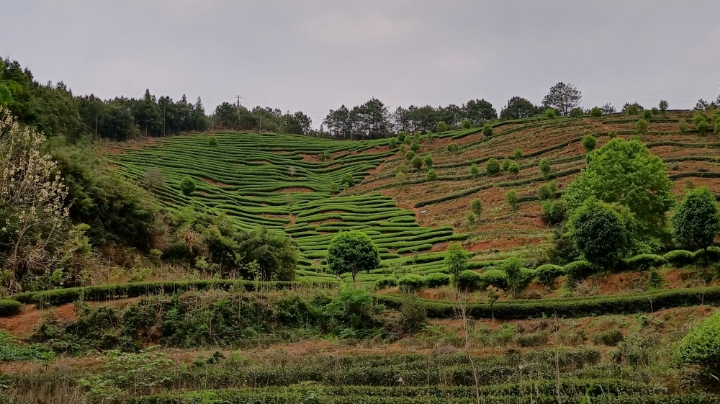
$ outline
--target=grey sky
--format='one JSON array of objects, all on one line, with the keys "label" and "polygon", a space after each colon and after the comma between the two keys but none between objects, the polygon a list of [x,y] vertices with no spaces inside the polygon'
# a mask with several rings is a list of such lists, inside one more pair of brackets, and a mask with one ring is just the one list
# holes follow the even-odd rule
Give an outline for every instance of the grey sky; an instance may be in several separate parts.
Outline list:
[{"label": "grey sky", "polygon": [[155,94],[178,98],[184,93],[192,100],[201,95],[208,109],[239,94],[248,106],[265,105],[308,113],[317,127],[331,107],[356,105],[376,96],[393,109],[398,106],[461,104],[472,98],[486,98],[499,110],[508,99],[517,94],[539,104],[549,87],[559,81],[572,82],[582,91],[585,108],[611,102],[617,107],[630,100],[653,107],[661,97],[669,100],[671,108],[691,108],[700,97],[713,101],[720,93],[720,1],[608,0],[601,1],[557,0],[540,1],[422,0],[305,1],[295,0],[230,1],[216,0],[0,0],[2,27],[0,54],[21,61],[41,82],[63,80],[77,94],[93,93],[104,98],[119,95],[139,97],[147,87]]}]

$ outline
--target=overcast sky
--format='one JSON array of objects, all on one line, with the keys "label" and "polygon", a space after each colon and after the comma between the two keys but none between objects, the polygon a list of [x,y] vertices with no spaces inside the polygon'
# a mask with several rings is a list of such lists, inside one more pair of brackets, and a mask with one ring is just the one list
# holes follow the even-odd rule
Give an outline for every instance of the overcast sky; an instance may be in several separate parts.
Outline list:
[{"label": "overcast sky", "polygon": [[201,95],[209,112],[220,103],[240,95],[245,106],[260,105],[307,112],[317,127],[329,109],[360,104],[374,96],[390,107],[430,104],[436,106],[482,98],[492,102],[498,111],[511,96],[519,95],[539,104],[550,86],[560,81],[573,83],[582,91],[584,108],[611,102],[618,108],[627,100],[654,107],[661,98],[669,100],[671,108],[691,108],[699,98],[714,100],[720,93],[720,0],[605,0],[601,1],[475,0],[312,0],[201,0],[0,0],[0,53],[29,67],[40,82],[63,80],[77,94],[93,94],[105,98],[121,95],[139,98],[147,87],[152,93],[178,98],[185,94],[192,100]]}]

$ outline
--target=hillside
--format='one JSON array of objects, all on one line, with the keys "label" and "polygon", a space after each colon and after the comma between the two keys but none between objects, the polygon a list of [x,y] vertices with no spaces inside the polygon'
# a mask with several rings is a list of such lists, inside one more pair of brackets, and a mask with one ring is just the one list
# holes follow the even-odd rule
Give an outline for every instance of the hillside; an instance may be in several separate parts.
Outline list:
[{"label": "hillside", "polygon": [[[651,116],[648,134],[636,135],[636,116],[532,118],[494,123],[491,137],[481,127],[417,136],[417,156],[431,156],[437,180],[427,180],[427,164],[397,178],[398,167],[410,164],[403,152],[414,143],[396,145],[394,140],[341,141],[286,134],[247,132],[204,133],[100,145],[100,151],[113,173],[146,191],[171,228],[153,241],[157,246],[145,257],[128,248],[124,253],[135,258],[80,287],[29,291],[0,300],[1,355],[7,382],[0,395],[6,402],[119,403],[481,403],[633,402],[652,403],[716,403],[718,388],[700,366],[679,366],[678,350],[698,324],[716,324],[720,302],[719,247],[693,251],[658,249],[657,253],[623,257],[615,267],[600,269],[581,260],[560,266],[551,264],[547,253],[558,225],[547,225],[542,218],[538,188],[554,179],[559,197],[588,165],[582,137],[595,136],[598,150],[612,138],[639,138],[665,165],[678,201],[688,188],[704,186],[720,193],[720,143],[691,129],[679,131],[679,122],[693,118],[689,110]],[[202,255],[186,261],[169,259],[177,245],[191,246],[198,234],[225,242],[235,234],[227,233],[226,220],[239,232],[268,232],[290,236],[299,253],[294,282],[225,274],[212,251],[205,253],[221,270],[209,270]],[[371,237],[382,259],[379,267],[359,274],[355,284],[348,272],[333,274],[326,261],[330,240],[344,230],[359,230]],[[446,256],[451,242],[459,242],[469,253],[468,270],[452,285]],[[490,158],[518,162],[519,173],[487,174],[485,164]],[[466,216],[475,197],[485,207],[476,225],[469,225]],[[525,278],[516,292],[511,281],[511,264]],[[515,211],[505,199],[507,191],[516,190],[520,198]],[[538,165],[545,158],[552,168],[545,176]],[[475,176],[468,171],[473,163],[480,169]],[[187,227],[177,224],[193,216]],[[218,248],[210,242],[197,248]],[[187,177],[195,187],[186,191]]]}]

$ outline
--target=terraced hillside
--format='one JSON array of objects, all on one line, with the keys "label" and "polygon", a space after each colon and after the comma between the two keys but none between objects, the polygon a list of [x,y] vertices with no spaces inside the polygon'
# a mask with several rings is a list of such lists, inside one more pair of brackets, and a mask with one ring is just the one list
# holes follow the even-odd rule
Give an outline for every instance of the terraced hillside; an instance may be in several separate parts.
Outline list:
[{"label": "terraced hillside", "polygon": [[[330,183],[341,184],[349,177],[354,182],[359,182],[396,153],[387,146],[388,140],[352,142],[273,134],[228,133],[215,135],[217,146],[210,146],[208,135],[196,135],[171,138],[141,149],[128,149],[112,157],[119,171],[142,184],[148,169],[158,168],[164,173],[168,187],[153,190],[167,209],[177,209],[190,204],[225,214],[233,219],[239,228],[248,229],[266,228],[270,230],[287,232],[296,240],[302,255],[300,263],[303,270],[322,271],[327,245],[334,234],[342,230],[357,229],[364,231],[374,240],[387,264],[394,260],[405,260],[404,255],[430,250],[436,245],[453,240],[464,240],[466,235],[454,233],[450,226],[422,227],[417,224],[414,211],[400,209],[391,198],[377,193],[350,196],[345,193],[333,196],[330,191]],[[184,176],[193,177],[197,190],[189,197],[179,192],[179,183]],[[445,138],[467,135],[470,131],[445,132]]]},{"label": "terraced hillside", "polygon": [[[479,261],[496,259],[520,252],[530,259],[541,256],[551,237],[551,228],[542,222],[538,188],[545,183],[555,179],[560,193],[586,165],[585,151],[581,143],[582,136],[593,135],[597,140],[597,149],[610,140],[609,134],[613,132],[620,137],[629,138],[636,135],[635,123],[639,118],[623,115],[612,115],[599,118],[559,118],[551,120],[536,118],[520,122],[503,122],[495,126],[491,138],[479,133],[460,138],[421,143],[420,155],[431,154],[439,180],[427,181],[423,170],[417,172],[409,171],[406,182],[398,183],[395,178],[397,167],[408,162],[399,154],[389,158],[379,170],[349,192],[357,195],[380,193],[392,197],[403,208],[428,212],[417,217],[422,226],[452,226],[457,233],[469,233],[468,248],[476,254],[474,260]],[[656,116],[650,119],[649,132],[641,137],[653,153],[662,158],[674,184],[674,190],[679,196],[689,179],[697,186],[705,185],[715,192],[720,192],[720,142],[713,137],[701,138],[694,129],[681,132],[678,128],[679,119],[691,120],[692,112],[673,112],[666,117]],[[501,163],[506,157],[520,165],[520,173],[516,175],[505,173],[490,176],[485,169],[485,163],[493,157]],[[465,219],[473,198],[479,198],[485,207],[479,224],[470,228]],[[516,190],[520,198],[517,212],[513,212],[505,199],[509,190]],[[540,159],[548,159],[552,169],[545,179],[539,167]],[[468,172],[472,163],[477,164],[480,172],[475,178]],[[456,143],[459,151],[452,153],[446,149],[449,143]],[[517,149],[522,150],[522,157],[516,160],[513,155]]]}]

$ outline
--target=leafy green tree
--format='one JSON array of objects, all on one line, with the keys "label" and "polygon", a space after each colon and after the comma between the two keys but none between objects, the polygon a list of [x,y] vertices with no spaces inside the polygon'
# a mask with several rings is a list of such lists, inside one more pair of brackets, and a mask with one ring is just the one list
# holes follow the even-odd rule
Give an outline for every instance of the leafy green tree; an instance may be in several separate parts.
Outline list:
[{"label": "leafy green tree", "polygon": [[413,168],[417,171],[418,171],[422,168],[423,164],[423,160],[420,156],[416,156],[411,160],[411,164]]},{"label": "leafy green tree", "polygon": [[512,257],[503,261],[501,265],[501,270],[506,273],[507,281],[507,287],[514,299],[519,299],[529,283],[530,277],[527,276],[522,266],[522,261],[517,257]]},{"label": "leafy green tree", "polygon": [[652,118],[652,111],[648,110],[644,110],[646,111],[643,111],[643,119],[648,120]]},{"label": "leafy green tree", "polygon": [[479,169],[476,163],[471,164],[471,165],[469,169],[469,173],[473,178],[477,177],[480,173]]},{"label": "leafy green tree", "polygon": [[510,161],[508,157],[505,157],[502,164],[502,171],[506,172],[509,170],[511,162]]},{"label": "leafy green tree", "polygon": [[461,127],[464,129],[469,129],[473,126],[472,125],[471,121],[467,119],[463,119],[461,123]]},{"label": "leafy green tree", "polygon": [[693,116],[693,121],[692,119],[693,124],[697,125],[703,122],[707,123],[707,118],[705,114],[701,111],[696,111]]},{"label": "leafy green tree", "polygon": [[515,149],[513,155],[515,160],[518,160],[522,158],[523,157],[523,153],[521,149]]},{"label": "leafy green tree", "polygon": [[482,215],[483,210],[483,206],[481,201],[479,198],[475,198],[471,203],[471,210],[476,214],[478,218]]},{"label": "leafy green tree", "polygon": [[705,136],[707,133],[708,129],[708,125],[706,120],[703,120],[696,124],[696,131],[697,129],[699,135],[701,136]]},{"label": "leafy green tree", "polygon": [[179,186],[181,191],[184,195],[188,196],[192,194],[196,188],[195,183],[190,176],[184,176],[180,182]]},{"label": "leafy green tree", "polygon": [[376,268],[380,265],[380,258],[378,250],[371,238],[362,232],[353,230],[348,232],[340,232],[332,239],[328,248],[326,259],[327,264],[330,270],[339,275],[346,272],[351,272],[354,284],[358,272],[363,271],[369,271]]},{"label": "leafy green tree", "polygon": [[437,174],[433,168],[431,168],[427,171],[426,176],[426,180],[429,181],[434,181],[438,179],[438,178]]},{"label": "leafy green tree", "polygon": [[565,220],[566,216],[566,210],[564,202],[561,200],[553,201],[555,200],[544,200],[541,206],[541,216],[544,222],[549,225],[557,224],[561,223]]},{"label": "leafy green tree", "polygon": [[515,162],[513,162],[509,165],[508,170],[508,172],[514,175],[518,175],[520,173],[520,169],[519,165]]},{"label": "leafy green tree", "polygon": [[549,161],[545,158],[544,158],[540,160],[539,166],[540,170],[542,173],[543,178],[547,179],[551,170],[551,165]]},{"label": "leafy green tree", "polygon": [[674,204],[671,186],[663,161],[652,154],[644,144],[635,140],[628,141],[616,137],[601,148],[589,154],[589,165],[568,187],[563,196],[569,211],[573,211],[582,205],[587,198],[592,197],[607,203],[618,203],[626,205],[635,216],[645,233],[660,234],[666,225],[666,213]]},{"label": "leafy green tree", "polygon": [[475,225],[477,220],[477,216],[474,212],[470,211],[469,213],[468,211],[466,217],[468,225],[469,226],[471,227]]},{"label": "leafy green tree", "polygon": [[672,219],[672,228],[674,237],[679,244],[686,246],[696,248],[702,248],[706,251],[705,255],[707,259],[707,247],[711,245],[718,231],[720,224],[720,216],[718,213],[718,207],[714,196],[707,187],[702,187],[691,190],[687,194],[680,205],[678,206]]},{"label": "leafy green tree", "polygon": [[569,116],[573,117],[578,118],[582,117],[583,113],[583,111],[581,108],[577,107],[571,110]]},{"label": "leafy green tree", "polygon": [[649,129],[649,124],[647,120],[643,119],[639,119],[636,123],[636,132],[640,135],[646,135]]},{"label": "leafy green tree", "polygon": [[455,143],[451,143],[447,145],[446,149],[449,153],[454,154],[458,152],[459,148],[457,144]]},{"label": "leafy green tree", "polygon": [[506,200],[509,205],[510,205],[512,210],[515,211],[517,210],[517,205],[519,201],[519,197],[516,191],[515,190],[511,190],[506,193]]},{"label": "leafy green tree", "polygon": [[405,155],[405,159],[408,161],[412,161],[412,160],[416,155],[414,151],[413,150],[409,150]]},{"label": "leafy green tree", "polygon": [[591,263],[605,269],[612,269],[624,255],[632,243],[633,229],[633,222],[632,215],[628,209],[617,204],[613,205],[599,201],[592,196],[572,213],[568,222],[569,233],[577,250]]},{"label": "leafy green tree", "polygon": [[500,119],[506,120],[526,118],[541,114],[543,112],[542,108],[534,105],[528,100],[522,97],[514,96],[508,102],[506,106],[501,109]]},{"label": "leafy green tree", "polygon": [[439,121],[436,127],[437,134],[438,133],[442,133],[447,131],[447,124],[443,121]]},{"label": "leafy green tree", "polygon": [[626,113],[629,115],[638,115],[640,110],[640,106],[636,103],[632,104],[628,104],[626,108]]},{"label": "leafy green tree", "polygon": [[557,118],[558,115],[556,110],[551,108],[547,108],[544,112],[544,116],[549,119],[553,119]]},{"label": "leafy green tree", "polygon": [[210,136],[208,140],[208,145],[212,147],[216,147],[218,143],[216,137],[214,136]]},{"label": "leafy green tree", "polygon": [[571,110],[579,106],[582,98],[581,93],[574,85],[567,83],[560,82],[551,87],[549,93],[543,98],[543,105],[547,108],[553,108],[559,110],[561,114],[565,116],[569,115]]},{"label": "leafy green tree", "polygon": [[602,117],[602,110],[598,107],[593,107],[591,110],[590,115],[593,117],[597,118]]},{"label": "leafy green tree", "polygon": [[394,137],[392,137],[388,139],[388,146],[391,148],[389,149],[393,149],[397,148],[398,144],[398,138]]},{"label": "leafy green tree", "polygon": [[406,181],[406,175],[404,172],[400,171],[398,171],[395,176],[395,181],[399,183],[402,183]]},{"label": "leafy green tree", "polygon": [[452,276],[454,283],[457,283],[457,279],[460,273],[468,268],[469,255],[463,248],[461,244],[457,242],[454,242],[449,244],[444,260],[445,267],[448,269],[448,273]]},{"label": "leafy green tree", "polygon": [[434,163],[432,156],[429,154],[424,157],[424,163],[426,167],[431,168],[433,167],[433,163]]},{"label": "leafy green tree", "polygon": [[486,172],[491,175],[495,175],[499,173],[501,171],[501,167],[499,163],[495,158],[490,158],[486,163]]},{"label": "leafy green tree", "polygon": [[595,149],[596,145],[597,142],[595,137],[591,135],[587,135],[582,138],[582,144],[586,152],[587,153],[588,153]]},{"label": "leafy green tree", "polygon": [[333,181],[332,180],[329,184],[329,190],[331,194],[333,194],[337,193],[339,188],[337,184]]},{"label": "leafy green tree", "polygon": [[682,364],[699,366],[704,368],[716,378],[720,378],[720,313],[717,313],[703,321],[694,328],[684,337],[680,341],[677,347],[676,356],[678,363]]},{"label": "leafy green tree", "polygon": [[341,175],[340,184],[342,185],[346,185],[344,186],[348,188],[351,187],[355,184],[355,180],[351,173],[345,173]]},{"label": "leafy green tree", "polygon": [[659,108],[663,115],[664,116],[669,106],[669,105],[668,101],[664,100],[660,100],[659,104]]},{"label": "leafy green tree", "polygon": [[493,127],[489,124],[485,124],[483,127],[482,132],[484,136],[489,137],[493,136]]}]

